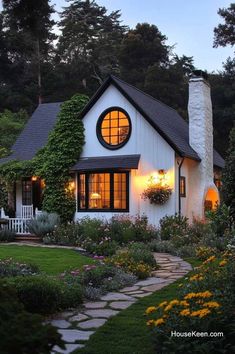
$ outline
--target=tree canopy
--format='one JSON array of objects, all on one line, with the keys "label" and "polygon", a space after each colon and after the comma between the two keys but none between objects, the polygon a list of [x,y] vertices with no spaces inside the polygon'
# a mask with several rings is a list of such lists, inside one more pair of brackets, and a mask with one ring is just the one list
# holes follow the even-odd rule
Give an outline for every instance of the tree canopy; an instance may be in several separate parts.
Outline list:
[{"label": "tree canopy", "polygon": [[[70,0],[59,15],[59,19],[56,24],[53,15],[55,11],[52,0],[3,0],[3,9],[0,13],[0,117],[3,125],[2,130],[7,136],[0,141],[0,156],[8,151],[10,145],[22,128],[16,124],[23,124],[12,116],[23,109],[30,115],[39,102],[50,102],[65,101],[71,98],[74,94],[79,93],[92,96],[103,80],[111,73],[116,75],[179,111],[182,116],[187,120],[188,78],[194,67],[193,58],[183,55],[179,57],[175,52],[175,48],[167,45],[167,38],[155,24],[141,23],[130,29],[121,20],[121,14],[119,10],[109,13],[105,7],[97,4],[95,0]],[[212,96],[214,112],[215,144],[216,148],[224,155],[228,145],[228,135],[234,121],[234,100],[235,96],[234,79],[234,59],[230,58],[226,62],[222,71],[209,75],[212,91]],[[219,9],[219,13],[224,23],[219,25],[215,30],[215,46],[224,45],[234,45],[234,16],[235,6],[233,2],[227,9]],[[55,26],[60,30],[55,36]]]},{"label": "tree canopy", "polygon": [[234,46],[235,42],[235,3],[231,3],[231,5],[227,8],[221,8],[218,10],[218,14],[223,18],[224,22],[223,24],[219,24],[214,30],[214,46],[216,47],[221,46],[225,46],[229,45]]}]

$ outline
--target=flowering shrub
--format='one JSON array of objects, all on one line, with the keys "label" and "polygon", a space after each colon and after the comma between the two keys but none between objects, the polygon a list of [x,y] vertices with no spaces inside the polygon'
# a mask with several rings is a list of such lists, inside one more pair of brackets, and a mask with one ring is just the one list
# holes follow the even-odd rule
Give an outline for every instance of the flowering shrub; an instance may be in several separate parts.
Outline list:
[{"label": "flowering shrub", "polygon": [[24,276],[29,275],[33,275],[40,272],[37,266],[32,264],[22,263],[15,261],[11,258],[8,259],[0,260],[0,277],[13,277],[21,275]]},{"label": "flowering shrub", "polygon": [[196,257],[202,260],[206,260],[210,255],[215,255],[217,252],[218,251],[214,248],[207,246],[208,247],[204,246],[200,246],[196,248]]},{"label": "flowering shrub", "polygon": [[[217,259],[214,254],[208,258],[194,271],[185,284],[180,284],[179,298],[168,301],[164,301],[155,306],[151,306],[146,309],[147,321],[147,326],[151,327],[154,333],[158,348],[161,348],[161,353],[182,353],[182,351],[191,352],[196,352],[201,348],[205,353],[214,352],[228,353],[232,351],[232,338],[235,334],[233,312],[235,304],[235,258],[233,254],[227,252],[223,254],[223,259]],[[171,331],[184,333],[193,331],[200,332],[224,332],[224,337],[203,337],[203,343],[200,336],[196,337],[178,337],[171,336]]]},{"label": "flowering shrub", "polygon": [[128,249],[124,249],[119,251],[113,256],[105,260],[106,263],[121,268],[127,272],[136,275],[139,279],[144,279],[151,275],[151,271],[158,268],[155,260],[151,252],[147,248],[140,244],[132,244]]},{"label": "flowering shrub", "polygon": [[122,270],[111,266],[103,265],[85,265],[81,271],[77,270],[62,273],[60,277],[62,278],[65,283],[72,287],[77,284],[81,285],[83,289],[83,293],[86,298],[93,300],[99,298],[103,294],[109,291],[117,290],[117,289],[134,284],[137,280],[135,276],[126,273]]},{"label": "flowering shrub", "polygon": [[113,241],[110,237],[101,237],[101,239],[97,241],[93,241],[92,239],[88,237],[89,238],[84,239],[82,243],[80,244],[82,248],[86,249],[87,252],[98,255],[109,256],[113,255],[116,251],[118,246],[117,242]]},{"label": "flowering shrub", "polygon": [[144,191],[142,194],[142,197],[144,200],[149,199],[150,203],[153,204],[157,205],[161,205],[167,202],[169,199],[172,193],[172,189],[170,186],[166,185],[163,186],[162,184],[158,183],[151,183]]},{"label": "flowering shrub", "polygon": [[157,239],[158,235],[157,229],[148,223],[147,217],[143,216],[134,216],[121,215],[111,218],[109,221],[95,218],[92,219],[87,217],[80,220],[78,222],[59,226],[51,233],[47,235],[43,238],[44,243],[50,243],[79,246],[86,249],[90,253],[109,256],[115,253],[118,246],[129,243],[130,241],[147,242],[154,239]]}]

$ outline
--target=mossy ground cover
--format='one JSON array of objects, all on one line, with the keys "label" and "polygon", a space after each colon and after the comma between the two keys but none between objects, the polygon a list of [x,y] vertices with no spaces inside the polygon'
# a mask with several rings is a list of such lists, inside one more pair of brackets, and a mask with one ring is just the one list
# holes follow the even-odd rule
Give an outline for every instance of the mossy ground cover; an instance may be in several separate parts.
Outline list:
[{"label": "mossy ground cover", "polygon": [[15,260],[22,262],[32,263],[38,266],[41,271],[46,273],[50,275],[55,275],[60,273],[66,270],[82,268],[81,267],[86,264],[90,264],[95,263],[93,259],[80,254],[76,251],[71,249],[47,248],[27,246],[5,245],[0,245],[0,259],[12,258]]}]

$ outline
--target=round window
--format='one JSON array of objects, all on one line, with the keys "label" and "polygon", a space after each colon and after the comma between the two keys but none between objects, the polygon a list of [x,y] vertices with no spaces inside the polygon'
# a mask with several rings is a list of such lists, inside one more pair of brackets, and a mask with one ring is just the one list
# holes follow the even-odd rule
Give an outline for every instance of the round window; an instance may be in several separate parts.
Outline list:
[{"label": "round window", "polygon": [[129,115],[122,109],[118,107],[112,107],[103,112],[98,121],[97,128],[97,135],[99,140],[104,147],[111,149],[117,149],[121,147],[126,144],[129,139],[131,131],[131,123]]}]

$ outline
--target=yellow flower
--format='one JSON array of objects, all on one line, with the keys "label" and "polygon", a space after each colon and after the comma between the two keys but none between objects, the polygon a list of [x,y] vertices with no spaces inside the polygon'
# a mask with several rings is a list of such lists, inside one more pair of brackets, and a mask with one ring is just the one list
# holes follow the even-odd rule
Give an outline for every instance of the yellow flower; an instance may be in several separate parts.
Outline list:
[{"label": "yellow flower", "polygon": [[194,292],[190,293],[189,293],[186,295],[184,297],[185,300],[194,298],[195,296],[196,298],[196,293],[192,293]]},{"label": "yellow flower", "polygon": [[205,291],[203,292],[193,293],[189,293],[186,295],[184,297],[185,300],[195,298],[204,298],[211,297],[213,294],[209,291]]},{"label": "yellow flower", "polygon": [[203,304],[203,306],[210,308],[216,308],[220,307],[220,304],[218,302],[214,301],[210,301],[208,302]]},{"label": "yellow flower", "polygon": [[227,261],[226,260],[222,260],[219,264],[219,266],[223,266],[227,264]]},{"label": "yellow flower", "polygon": [[178,305],[180,303],[179,300],[175,299],[171,301],[170,302],[169,304],[173,306],[174,305]]},{"label": "yellow flower", "polygon": [[203,299],[204,298],[211,297],[213,295],[210,291],[207,291],[199,293]]},{"label": "yellow flower", "polygon": [[169,303],[166,301],[161,302],[158,306],[160,308],[165,306]]},{"label": "yellow flower", "polygon": [[186,316],[190,315],[190,313],[189,309],[185,309],[181,311],[180,314],[182,316]]},{"label": "yellow flower", "polygon": [[164,310],[165,312],[166,310],[166,312],[171,310],[173,306],[171,305],[167,305]]},{"label": "yellow flower", "polygon": [[199,274],[195,274],[195,275],[190,277],[189,280],[192,281],[198,281],[203,280],[203,277]]},{"label": "yellow flower", "polygon": [[156,307],[155,306],[151,306],[147,308],[145,312],[146,314],[150,314],[154,312],[155,310],[156,312]]},{"label": "yellow flower", "polygon": [[163,318],[160,318],[155,321],[155,326],[158,326],[166,322],[164,320]]},{"label": "yellow flower", "polygon": [[208,309],[200,309],[202,310],[193,311],[190,316],[193,317],[197,317],[202,318],[206,316],[212,312]]},{"label": "yellow flower", "polygon": [[155,321],[153,320],[148,320],[146,324],[148,325],[146,326],[149,326],[153,325]]},{"label": "yellow flower", "polygon": [[209,257],[207,260],[206,259],[203,263],[203,264],[207,264],[214,261],[216,257],[214,256]]},{"label": "yellow flower", "polygon": [[183,306],[188,307],[189,305],[189,303],[187,301],[183,300],[181,302],[180,300],[180,305]]}]

